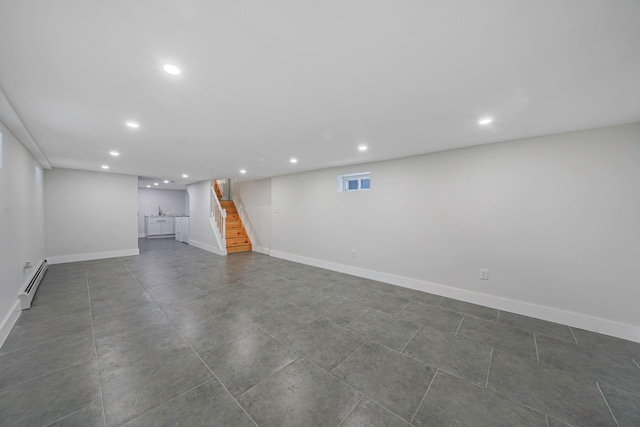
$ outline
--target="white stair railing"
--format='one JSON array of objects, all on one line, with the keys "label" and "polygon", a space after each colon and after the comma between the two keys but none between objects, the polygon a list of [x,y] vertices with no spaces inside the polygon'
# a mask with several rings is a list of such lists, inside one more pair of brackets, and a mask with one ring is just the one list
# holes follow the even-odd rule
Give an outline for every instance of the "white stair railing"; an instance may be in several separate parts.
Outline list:
[{"label": "white stair railing", "polygon": [[222,208],[213,186],[211,186],[211,217],[214,219],[217,229],[222,240],[223,247],[226,247],[226,218],[227,214],[225,209]]}]

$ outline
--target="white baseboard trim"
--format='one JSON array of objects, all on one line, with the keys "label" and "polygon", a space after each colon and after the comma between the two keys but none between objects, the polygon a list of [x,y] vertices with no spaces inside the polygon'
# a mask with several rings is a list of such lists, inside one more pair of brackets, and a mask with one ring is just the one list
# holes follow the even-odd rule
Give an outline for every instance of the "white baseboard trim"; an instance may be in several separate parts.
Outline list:
[{"label": "white baseboard trim", "polygon": [[138,233],[138,238],[144,238],[146,237],[145,233]]},{"label": "white baseboard trim", "polygon": [[263,247],[259,246],[253,246],[252,244],[252,249],[254,252],[258,252],[263,254],[270,255],[270,249],[268,248]]},{"label": "white baseboard trim", "polygon": [[1,348],[12,329],[21,314],[21,310],[19,308],[20,301],[16,299],[16,301],[10,312],[7,314],[0,325],[0,348]]},{"label": "white baseboard trim", "polygon": [[188,244],[196,247],[213,253],[219,255],[224,256],[228,255],[226,250],[222,250],[214,246],[193,240],[189,240]]},{"label": "white baseboard trim", "polygon": [[56,264],[92,260],[139,255],[139,248],[129,249],[110,251],[88,253],[56,256],[50,256],[46,258],[50,264]]},{"label": "white baseboard trim", "polygon": [[376,271],[298,255],[275,250],[271,250],[270,255],[274,257],[361,277],[404,287],[494,308],[540,319],[563,324],[624,339],[640,342],[640,326],[632,325],[588,315],[501,297],[471,291],[454,287]]}]

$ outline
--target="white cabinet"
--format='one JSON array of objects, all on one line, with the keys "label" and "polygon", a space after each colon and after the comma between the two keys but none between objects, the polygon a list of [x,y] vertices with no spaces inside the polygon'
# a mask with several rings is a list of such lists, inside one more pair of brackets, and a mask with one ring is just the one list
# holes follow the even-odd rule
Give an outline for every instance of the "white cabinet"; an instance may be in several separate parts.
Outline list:
[{"label": "white cabinet", "polygon": [[174,217],[151,217],[147,216],[145,219],[145,233],[147,237],[151,236],[174,235]]}]

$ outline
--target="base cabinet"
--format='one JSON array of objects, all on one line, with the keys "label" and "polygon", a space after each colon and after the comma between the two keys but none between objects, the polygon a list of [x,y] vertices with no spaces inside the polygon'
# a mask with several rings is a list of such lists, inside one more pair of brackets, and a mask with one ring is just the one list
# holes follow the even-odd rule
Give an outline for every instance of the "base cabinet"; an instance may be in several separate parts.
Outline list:
[{"label": "base cabinet", "polygon": [[174,217],[145,217],[145,233],[147,237],[151,236],[174,235]]}]

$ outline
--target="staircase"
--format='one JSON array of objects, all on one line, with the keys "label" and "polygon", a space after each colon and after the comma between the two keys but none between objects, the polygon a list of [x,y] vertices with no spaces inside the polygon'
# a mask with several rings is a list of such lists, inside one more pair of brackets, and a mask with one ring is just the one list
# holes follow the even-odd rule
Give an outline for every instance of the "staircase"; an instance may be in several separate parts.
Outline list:
[{"label": "staircase", "polygon": [[221,206],[226,212],[226,247],[227,253],[234,253],[239,252],[252,251],[252,246],[249,238],[243,225],[234,202],[221,200],[222,193],[216,181],[214,188],[215,193],[219,200]]}]

